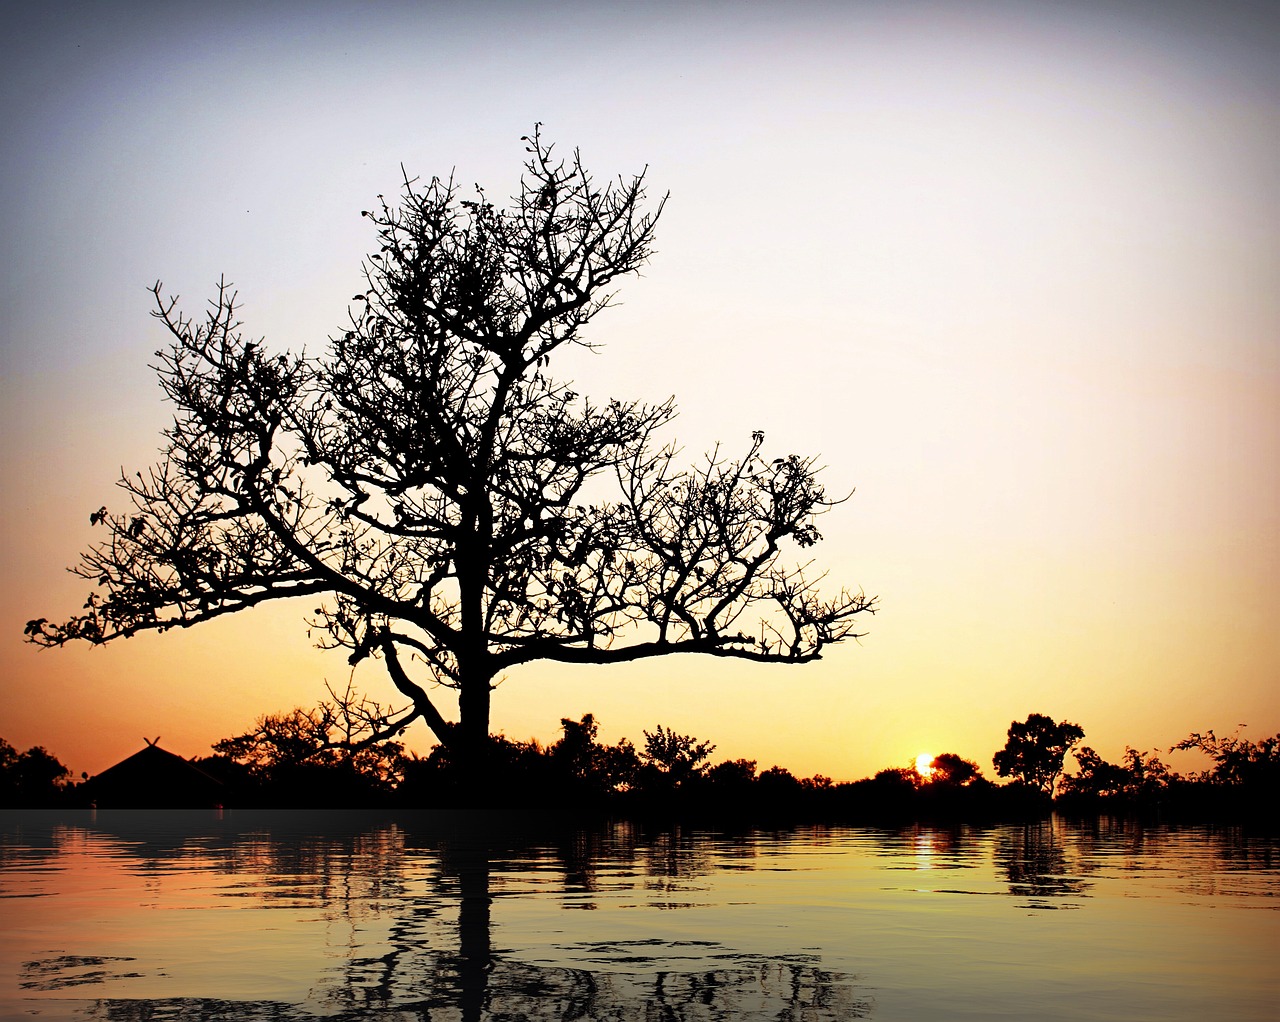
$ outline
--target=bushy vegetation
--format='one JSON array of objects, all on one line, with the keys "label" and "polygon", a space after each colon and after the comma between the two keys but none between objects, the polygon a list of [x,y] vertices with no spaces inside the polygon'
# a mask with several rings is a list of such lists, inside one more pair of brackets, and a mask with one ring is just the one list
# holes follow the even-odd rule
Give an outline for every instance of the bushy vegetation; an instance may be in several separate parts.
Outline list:
[{"label": "bushy vegetation", "polygon": [[1078,773],[1064,778],[1057,808],[1068,812],[1163,815],[1180,818],[1276,818],[1280,800],[1280,734],[1254,742],[1234,735],[1220,739],[1211,729],[1203,734],[1195,732],[1173,746],[1169,751],[1199,750],[1208,756],[1212,765],[1205,770],[1180,775],[1163,763],[1158,754],[1127,747],[1120,763],[1109,763],[1087,746],[1075,753]]},{"label": "bushy vegetation", "polygon": [[72,778],[69,769],[41,746],[32,747],[21,753],[4,739],[0,739],[0,807],[34,807],[58,803],[63,797]]},{"label": "bushy vegetation", "polygon": [[[1210,759],[1208,769],[1183,775],[1171,770],[1156,753],[1127,748],[1119,763],[1109,763],[1083,741],[1083,728],[1036,714],[1010,726],[1009,743],[992,758],[997,773],[1012,778],[999,784],[984,776],[979,764],[952,752],[935,756],[927,766],[890,767],[859,781],[838,783],[826,776],[798,777],[780,765],[761,770],[754,759],[714,759],[715,744],[658,724],[638,746],[625,738],[613,745],[600,742],[598,721],[588,713],[578,720],[562,718],[560,739],[549,745],[491,735],[484,789],[491,793],[484,807],[621,815],[774,821],[815,820],[882,823],[921,819],[981,821],[1033,817],[1053,810],[1082,815],[1139,815],[1171,819],[1274,818],[1280,792],[1280,734],[1254,742],[1235,735],[1220,738],[1212,731],[1191,734],[1168,751],[1200,750]],[[353,743],[341,718],[322,709],[261,717],[251,731],[215,742],[212,755],[192,762],[223,785],[227,806],[296,807],[475,808],[475,779],[442,744],[423,757],[406,751],[400,742]],[[66,767],[41,747],[21,753],[0,739],[0,804],[7,806],[75,805],[85,800]],[[1074,773],[1063,770],[1068,750],[1076,762]]]}]

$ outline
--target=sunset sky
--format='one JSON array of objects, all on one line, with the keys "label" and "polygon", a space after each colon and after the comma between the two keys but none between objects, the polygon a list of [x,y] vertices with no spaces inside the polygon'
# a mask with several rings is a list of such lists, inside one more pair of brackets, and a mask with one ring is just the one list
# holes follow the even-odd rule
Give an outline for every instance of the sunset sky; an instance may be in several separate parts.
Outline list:
[{"label": "sunset sky", "polygon": [[[816,557],[833,580],[881,597],[867,636],[806,667],[763,666],[688,657],[605,668],[530,667],[511,674],[494,695],[493,730],[552,741],[562,717],[594,712],[608,742],[661,724],[717,742],[717,753],[849,780],[947,750],[989,765],[1010,721],[1036,711],[1078,722],[1103,757],[1163,747],[1206,727],[1259,739],[1280,728],[1280,32],[1271,4],[1230,2],[362,3],[53,3],[2,15],[0,481],[0,736],[20,748],[43,744],[76,771],[100,772],[150,739],[190,757],[268,713],[313,703],[349,675],[344,659],[309,646],[299,605],[280,604],[178,634],[146,635],[101,649],[39,650],[21,641],[25,621],[76,613],[88,588],[64,570],[94,538],[87,516],[102,504],[124,509],[115,478],[153,463],[168,415],[149,365],[162,342],[145,289],[158,279],[198,313],[222,273],[240,288],[246,332],[280,348],[317,350],[342,323],[373,233],[359,213],[408,173],[481,182],[493,198],[512,194],[533,123],[602,177],[647,170],[654,195],[671,192],[651,264],[588,329],[600,353],[575,352],[552,365],[594,398],[678,399],[673,431],[691,460],[718,441],[742,449],[762,429],[772,454],[819,453],[831,493],[857,492],[825,518]],[[355,679],[389,702],[391,689],[373,666]],[[425,753],[431,735],[416,724],[409,745]]]}]

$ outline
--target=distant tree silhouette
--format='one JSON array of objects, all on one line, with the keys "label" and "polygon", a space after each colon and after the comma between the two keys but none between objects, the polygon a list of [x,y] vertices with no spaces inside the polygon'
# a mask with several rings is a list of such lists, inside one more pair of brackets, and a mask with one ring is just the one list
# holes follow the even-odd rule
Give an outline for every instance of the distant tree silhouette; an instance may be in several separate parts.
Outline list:
[{"label": "distant tree silhouette", "polygon": [[785,767],[774,765],[758,774],[756,785],[758,793],[762,800],[775,804],[797,798],[803,789],[803,782]]},{"label": "distant tree silhouette", "polygon": [[323,701],[317,709],[296,708],[286,713],[261,716],[251,731],[216,742],[212,747],[215,754],[248,767],[251,772],[265,777],[298,767],[342,767],[380,784],[393,785],[399,777],[404,750],[402,744],[393,740],[353,747],[342,732],[340,718],[332,704]]},{"label": "distant tree silhouette", "polygon": [[598,727],[593,714],[585,714],[580,721],[562,718],[563,737],[549,748],[548,754],[560,777],[590,794],[605,794],[628,790],[634,785],[640,762],[633,745],[625,738],[616,746],[603,745],[597,741]]},{"label": "distant tree silhouette", "polygon": [[756,779],[757,761],[739,758],[734,760],[726,760],[709,768],[706,773],[708,780],[720,784],[736,786],[746,786]]},{"label": "distant tree silhouette", "polygon": [[1235,734],[1221,738],[1211,729],[1203,733],[1193,733],[1172,747],[1171,751],[1200,750],[1213,760],[1213,768],[1202,776],[1203,780],[1220,785],[1280,789],[1280,734],[1254,741],[1242,738]]},{"label": "distant tree silhouette", "polygon": [[1127,792],[1132,779],[1125,766],[1108,762],[1089,746],[1085,746],[1073,752],[1077,763],[1077,773],[1062,778],[1061,789],[1063,796],[1079,796],[1095,798],[1120,798]]},{"label": "distant tree silhouette", "polygon": [[922,779],[920,775],[914,768],[891,767],[882,769],[875,774],[872,780],[884,786],[905,789],[913,789],[919,785]]},{"label": "distant tree silhouette", "polygon": [[0,739],[0,806],[19,807],[36,807],[54,804],[61,799],[71,780],[70,770],[42,746],[34,746],[21,753],[4,739]]},{"label": "distant tree silhouette", "polygon": [[673,785],[680,786],[705,773],[709,767],[708,758],[715,748],[712,742],[701,742],[693,736],[682,735],[659,724],[654,732],[644,731],[645,745],[639,756],[645,765],[658,771]]},{"label": "distant tree silhouette", "polygon": [[1126,747],[1123,763],[1114,764],[1105,760],[1092,748],[1085,746],[1073,752],[1078,766],[1077,773],[1063,777],[1060,788],[1061,795],[1068,803],[1096,800],[1112,803],[1136,804],[1153,802],[1165,793],[1170,783],[1176,778],[1156,754]]},{"label": "distant tree silhouette", "polygon": [[[759,431],[737,458],[717,448],[691,469],[676,467],[677,447],[658,436],[674,415],[674,405],[589,400],[549,375],[549,360],[567,346],[592,346],[580,332],[613,299],[613,287],[648,261],[663,201],[645,212],[645,174],[598,185],[575,153],[562,160],[536,131],[526,142],[525,174],[511,205],[500,209],[481,190],[465,198],[453,180],[405,181],[397,208],[383,200],[365,214],[377,230],[378,250],[369,256],[349,320],[320,356],[279,353],[241,335],[236,291],[221,282],[203,319],[188,318],[156,283],[154,314],[172,338],[158,356],[159,383],[176,410],[159,465],[119,481],[132,506],[89,516],[108,536],[85,553],[74,571],[97,585],[80,613],[59,624],[40,617],[27,623],[28,640],[49,647],[80,639],[94,643],[200,623],[277,599],[311,599],[310,632],[322,647],[347,649],[352,665],[379,659],[407,706],[370,723],[358,741],[376,743],[421,720],[463,759],[486,748],[494,679],[531,661],[612,664],[686,651],[792,665],[818,659],[826,646],[855,635],[855,617],[875,607],[861,591],[822,597],[809,573],[782,560],[787,543],[806,549],[820,540],[815,518],[831,506],[809,456],[766,457]],[[449,721],[429,691],[438,684],[457,691],[458,719]]]},{"label": "distant tree silhouette", "polygon": [[943,753],[934,757],[931,766],[931,772],[926,780],[929,785],[962,787],[982,780],[981,770],[977,764],[954,753]]},{"label": "distant tree silhouette", "polygon": [[1042,714],[1032,714],[1023,722],[1012,722],[1008,730],[1006,746],[993,756],[993,764],[999,776],[1015,778],[1049,796],[1053,795],[1058,777],[1062,774],[1065,757],[1084,737],[1084,731],[1077,725],[1066,721],[1059,723]]},{"label": "distant tree silhouette", "polygon": [[561,718],[562,738],[548,750],[553,760],[569,777],[589,784],[599,773],[601,746],[597,743],[598,727],[593,714],[587,713],[578,722],[568,718]]},{"label": "distant tree silhouette", "polygon": [[226,796],[233,804],[313,807],[332,805],[359,806],[385,802],[403,778],[406,758],[402,744],[394,739],[375,743],[350,743],[349,738],[354,723],[344,715],[342,702],[323,701],[314,709],[296,708],[288,712],[260,716],[252,730],[213,743],[213,755],[200,760],[195,764],[227,786]]},{"label": "distant tree silhouette", "polygon": [[757,780],[757,760],[738,759],[725,760],[707,769],[704,774],[709,796],[719,808],[731,811],[748,811],[759,804],[756,798]]}]

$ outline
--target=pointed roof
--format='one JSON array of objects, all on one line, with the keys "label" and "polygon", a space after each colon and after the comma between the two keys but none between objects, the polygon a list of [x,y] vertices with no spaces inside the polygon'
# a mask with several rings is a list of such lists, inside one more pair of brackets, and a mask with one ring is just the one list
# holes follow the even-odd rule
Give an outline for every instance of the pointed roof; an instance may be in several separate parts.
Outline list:
[{"label": "pointed roof", "polygon": [[102,808],[187,808],[210,807],[223,804],[223,786],[221,782],[182,757],[160,747],[157,739],[144,739],[144,748],[86,781],[82,789],[85,795]]}]

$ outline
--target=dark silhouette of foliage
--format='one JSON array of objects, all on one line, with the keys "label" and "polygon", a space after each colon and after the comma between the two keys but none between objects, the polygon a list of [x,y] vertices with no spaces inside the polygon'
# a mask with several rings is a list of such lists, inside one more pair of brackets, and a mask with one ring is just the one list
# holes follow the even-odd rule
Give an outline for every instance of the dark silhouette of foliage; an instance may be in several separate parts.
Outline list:
[{"label": "dark silhouette of foliage", "polygon": [[374,743],[354,739],[367,733],[368,720],[352,713],[359,706],[366,714],[380,712],[376,704],[355,701],[347,693],[334,701],[323,701],[314,709],[296,708],[290,712],[260,716],[252,730],[214,743],[214,755],[196,764],[219,779],[247,803],[307,806],[376,804],[386,800],[403,778],[404,746],[393,738]]},{"label": "dark silhouette of foliage", "polygon": [[598,726],[592,714],[586,714],[578,722],[562,717],[562,738],[548,749],[548,755],[562,783],[576,789],[577,794],[596,797],[630,790],[634,786],[641,764],[633,745],[625,738],[616,746],[601,745],[597,740]]},{"label": "dark silhouette of foliage", "polygon": [[547,750],[535,741],[522,742],[495,735],[490,737],[480,760],[460,757],[457,749],[437,744],[426,757],[409,756],[402,764],[403,780],[396,792],[396,803],[403,806],[465,808],[475,807],[477,785],[485,789],[485,808],[573,807],[587,813],[595,808],[583,794],[585,789],[558,771]]},{"label": "dark silhouette of foliage", "polygon": [[604,789],[608,792],[623,793],[633,790],[637,784],[642,763],[633,745],[628,739],[624,738],[617,745],[601,747],[598,770],[602,776]]},{"label": "dark silhouette of foliage", "polygon": [[993,756],[993,764],[999,777],[1012,777],[1050,797],[1054,792],[1057,780],[1062,773],[1066,755],[1084,738],[1084,731],[1076,724],[1064,721],[1059,723],[1042,714],[1032,714],[1023,722],[1012,722],[1008,730],[1006,746]]},{"label": "dark silhouette of foliage", "polygon": [[710,742],[700,742],[696,737],[679,734],[658,724],[654,732],[644,731],[645,743],[640,756],[644,766],[657,771],[671,786],[678,787],[688,783],[704,774],[710,765],[706,762],[716,746]]},{"label": "dark silhouette of foliage", "polygon": [[1106,761],[1090,747],[1084,746],[1073,753],[1077,762],[1077,773],[1063,777],[1061,785],[1061,795],[1067,798],[1081,796],[1096,798],[1121,798],[1128,789],[1131,778],[1124,766]]},{"label": "dark silhouette of foliage", "polygon": [[273,713],[260,717],[252,731],[214,742],[214,754],[240,763],[259,774],[302,765],[323,766],[345,766],[389,786],[397,782],[404,753],[403,744],[390,739],[377,743],[352,743],[350,731],[351,721],[345,720],[333,703],[323,702],[312,711],[299,707],[287,713]]},{"label": "dark silhouette of foliage", "polygon": [[1028,803],[1021,785],[997,787],[983,777],[975,764],[952,752],[934,758],[932,772],[925,778],[913,767],[887,768],[866,779],[833,787],[832,800],[841,819],[889,823],[898,823],[914,820],[959,821],[990,821],[1000,819],[1020,819],[1040,815],[1044,802],[1037,798]]},{"label": "dark silhouette of foliage", "polygon": [[393,740],[352,746],[339,734],[331,707],[323,703],[314,711],[298,708],[286,713],[260,717],[253,731],[216,742],[213,747],[215,755],[245,765],[253,775],[279,774],[282,770],[304,767],[345,767],[389,787],[397,782],[404,753],[403,744]]},{"label": "dark silhouette of foliage", "polygon": [[21,753],[4,739],[0,739],[0,807],[36,807],[55,804],[62,800],[71,780],[70,770],[42,746],[34,746]]},{"label": "dark silhouette of foliage", "polygon": [[1092,804],[1096,808],[1114,811],[1122,809],[1150,809],[1163,802],[1175,777],[1157,755],[1127,747],[1122,762],[1117,765],[1106,761],[1091,748],[1086,746],[1074,752],[1078,767],[1077,773],[1062,778],[1059,801],[1065,807],[1079,808]]},{"label": "dark silhouette of foliage", "polygon": [[922,780],[918,772],[913,768],[886,768],[877,772],[872,779],[873,782],[886,788],[898,789],[903,791],[916,789]]},{"label": "dark silhouette of foliage", "polygon": [[1196,775],[1170,779],[1170,793],[1181,813],[1202,818],[1214,819],[1226,817],[1262,819],[1274,826],[1280,819],[1280,733],[1254,742],[1234,735],[1219,738],[1212,729],[1202,733],[1193,733],[1175,745],[1171,751],[1199,750],[1210,757],[1213,767]]},{"label": "dark silhouette of foliage", "polygon": [[1175,745],[1171,751],[1200,750],[1213,760],[1213,767],[1204,778],[1215,784],[1230,786],[1280,787],[1280,734],[1254,742],[1235,735],[1219,738],[1212,729],[1202,733],[1193,733]]},{"label": "dark silhouette of foliage", "polygon": [[587,713],[578,722],[568,718],[561,718],[562,738],[549,749],[551,756],[572,776],[585,779],[592,776],[598,771],[598,755],[600,747],[597,741],[598,727],[593,714]]},{"label": "dark silhouette of foliage", "polygon": [[756,779],[757,767],[757,761],[740,758],[733,760],[725,760],[707,769],[705,776],[709,783],[727,788],[740,788],[748,786]]},{"label": "dark silhouette of foliage", "polygon": [[1145,798],[1158,794],[1165,789],[1174,775],[1159,757],[1157,753],[1149,753],[1126,746],[1123,765],[1130,778],[1130,792],[1134,797]]},{"label": "dark silhouette of foliage", "polygon": [[[172,337],[157,366],[161,387],[176,409],[159,465],[121,478],[130,508],[94,511],[89,522],[108,533],[73,570],[97,586],[80,613],[60,623],[36,618],[25,628],[28,640],[49,647],[80,639],[94,643],[200,623],[277,599],[311,599],[310,633],[322,647],[346,649],[353,665],[379,660],[407,706],[369,719],[357,742],[376,745],[421,719],[456,757],[475,759],[489,750],[490,696],[496,677],[533,661],[610,664],[686,651],[792,665],[818,659],[827,646],[855,635],[854,620],[875,603],[859,591],[823,597],[805,568],[784,562],[786,546],[806,550],[820,540],[816,518],[831,507],[811,457],[767,457],[758,431],[738,458],[717,449],[693,468],[677,468],[675,445],[658,439],[675,407],[587,399],[548,373],[551,359],[569,345],[590,345],[581,332],[612,301],[614,287],[648,261],[664,199],[646,211],[644,174],[599,185],[575,153],[562,160],[536,131],[526,142],[525,174],[510,206],[495,206],[482,190],[466,198],[453,180],[405,181],[397,207],[383,200],[365,214],[378,234],[347,324],[319,356],[277,353],[241,334],[236,291],[221,282],[202,321],[189,317],[155,284],[155,316]],[[436,684],[457,691],[458,717],[451,722],[430,694]]]},{"label": "dark silhouette of foliage", "polygon": [[[645,733],[646,749],[640,753],[625,737],[613,746],[600,742],[598,724],[593,714],[561,719],[562,737],[548,746],[494,735],[478,767],[441,743],[426,756],[406,754],[398,741],[354,745],[335,738],[334,729],[365,727],[360,721],[342,720],[340,700],[323,712],[300,710],[260,718],[254,730],[214,743],[215,755],[189,762],[220,785],[218,804],[236,807],[343,807],[474,808],[477,775],[484,785],[489,807],[665,822],[783,825],[800,822],[858,822],[900,824],[915,820],[982,822],[1040,819],[1053,810],[1085,816],[1157,816],[1161,819],[1274,821],[1280,793],[1280,735],[1250,743],[1235,735],[1220,740],[1212,731],[1193,734],[1173,748],[1202,750],[1213,758],[1213,768],[1186,777],[1169,769],[1157,755],[1127,747],[1120,763],[1109,763],[1088,745],[1074,751],[1077,772],[1060,778],[1056,799],[1022,777],[999,787],[983,777],[976,763],[950,752],[935,757],[926,775],[912,767],[888,768],[860,781],[836,783],[822,774],[799,778],[781,765],[758,772],[757,761],[741,758],[709,764],[713,745],[661,725]],[[21,754],[0,739],[0,804],[7,806],[103,805],[92,786],[125,764],[73,786],[65,767],[41,747]],[[111,794],[110,805],[142,805],[147,792],[128,793],[127,785]],[[199,805],[175,790],[164,805]]]},{"label": "dark silhouette of foliage", "polygon": [[798,795],[801,789],[801,781],[789,770],[784,767],[776,765],[761,772],[757,779],[757,786],[762,798],[771,802],[781,801],[792,798]]},{"label": "dark silhouette of foliage", "polygon": [[954,753],[942,753],[933,758],[930,775],[925,779],[925,783],[931,786],[948,787],[962,787],[983,781],[981,770],[977,764]]}]

